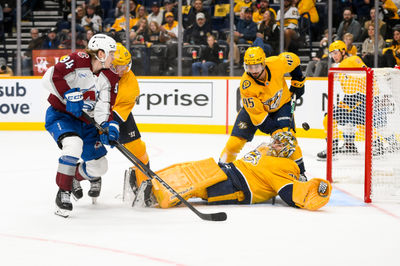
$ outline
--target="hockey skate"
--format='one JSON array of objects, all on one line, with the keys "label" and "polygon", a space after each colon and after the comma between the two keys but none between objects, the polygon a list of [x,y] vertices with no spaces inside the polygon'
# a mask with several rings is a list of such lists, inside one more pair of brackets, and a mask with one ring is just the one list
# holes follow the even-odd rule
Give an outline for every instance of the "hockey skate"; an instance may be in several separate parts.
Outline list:
[{"label": "hockey skate", "polygon": [[93,180],[90,180],[90,190],[88,192],[88,197],[89,195],[92,199],[92,203],[95,204],[96,204],[98,196],[99,197],[101,189],[101,177],[98,178]]},{"label": "hockey skate", "polygon": [[83,197],[83,191],[79,181],[77,179],[73,178],[72,187],[72,195],[75,201],[77,201]]},{"label": "hockey skate", "polygon": [[338,153],[353,155],[355,155],[359,154],[357,148],[354,143],[355,142],[346,142],[338,149]]},{"label": "hockey skate", "polygon": [[154,195],[152,192],[152,184],[151,180],[147,180],[142,182],[140,186],[137,190],[135,198],[132,204],[132,207],[152,207],[156,205],[157,204],[157,200],[156,200]]},{"label": "hockey skate", "polygon": [[[326,149],[322,151],[317,154],[317,160],[320,161],[326,161],[327,157],[327,149]],[[332,151],[332,156],[334,160],[335,158],[335,156],[338,152],[338,145],[337,140],[334,140],[333,142]]]},{"label": "hockey skate", "polygon": [[68,217],[73,208],[73,206],[70,200],[70,196],[71,192],[69,191],[65,191],[61,189],[59,189],[58,193],[57,193],[55,202],[56,204],[56,209],[55,214],[60,216],[66,218]]},{"label": "hockey skate", "polygon": [[137,189],[136,182],[135,169],[131,168],[129,168],[129,169],[125,171],[124,178],[123,197],[123,202],[129,202],[129,203],[133,202],[134,199],[136,194]]}]

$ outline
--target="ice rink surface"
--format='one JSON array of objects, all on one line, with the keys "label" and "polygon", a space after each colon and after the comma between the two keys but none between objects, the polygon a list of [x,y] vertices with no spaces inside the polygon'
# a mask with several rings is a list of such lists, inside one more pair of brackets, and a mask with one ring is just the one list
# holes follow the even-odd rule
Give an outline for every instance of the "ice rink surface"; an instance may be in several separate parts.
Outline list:
[{"label": "ice rink surface", "polygon": [[[131,163],[115,149],[109,150],[109,171],[103,178],[102,192],[97,204],[93,205],[87,196],[88,184],[83,182],[84,198],[77,202],[73,201],[74,209],[69,218],[65,219],[53,214],[57,189],[55,181],[59,150],[47,132],[12,132],[0,131],[0,204],[1,208],[0,229],[0,265],[8,266],[21,265],[55,266],[68,265],[291,265],[400,265],[400,203],[376,203],[368,205],[363,203],[360,185],[335,184],[330,203],[318,211],[314,212],[287,207],[279,198],[276,205],[269,203],[249,206],[207,206],[197,203],[196,208],[205,213],[225,211],[229,218],[224,222],[211,222],[201,220],[185,206],[166,210],[153,208],[135,209],[122,202],[123,174]],[[151,162],[151,167],[154,171],[175,163],[212,157],[217,160],[228,135],[142,133],[142,139],[146,142]],[[304,154],[308,177],[325,178],[325,162],[315,161],[315,154],[325,147],[323,139],[298,139]],[[242,150],[249,151],[268,137],[258,136]]]}]

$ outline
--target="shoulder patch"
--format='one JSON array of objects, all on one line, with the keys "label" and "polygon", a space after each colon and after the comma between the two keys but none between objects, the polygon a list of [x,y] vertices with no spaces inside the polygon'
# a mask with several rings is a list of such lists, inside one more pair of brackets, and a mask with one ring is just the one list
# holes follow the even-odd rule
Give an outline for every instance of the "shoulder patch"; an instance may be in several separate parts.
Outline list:
[{"label": "shoulder patch", "polygon": [[248,80],[244,80],[242,84],[242,89],[244,90],[251,86],[251,82]]}]

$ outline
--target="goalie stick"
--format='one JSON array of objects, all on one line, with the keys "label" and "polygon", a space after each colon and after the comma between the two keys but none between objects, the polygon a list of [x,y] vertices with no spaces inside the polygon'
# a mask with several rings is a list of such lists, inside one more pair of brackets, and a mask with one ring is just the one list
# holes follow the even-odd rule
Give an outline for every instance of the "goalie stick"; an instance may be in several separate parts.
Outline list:
[{"label": "goalie stick", "polygon": [[[113,143],[117,149],[129,160],[144,174],[151,179],[155,179],[162,185],[167,189],[176,197],[199,217],[204,220],[213,221],[225,221],[227,218],[227,214],[224,212],[206,214],[199,211],[191,204],[186,200],[170,186],[162,179],[143,163],[133,154],[127,149],[118,141],[116,141]],[[108,134],[108,132],[101,126],[91,117],[87,113],[83,112],[83,117],[87,120],[98,129],[102,133]]]}]

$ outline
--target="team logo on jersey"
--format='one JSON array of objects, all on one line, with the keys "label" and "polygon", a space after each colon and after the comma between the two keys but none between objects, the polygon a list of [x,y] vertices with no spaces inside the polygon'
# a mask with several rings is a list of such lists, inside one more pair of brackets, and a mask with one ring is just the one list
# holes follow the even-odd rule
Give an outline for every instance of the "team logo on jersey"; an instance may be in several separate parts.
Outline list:
[{"label": "team logo on jersey", "polygon": [[283,92],[281,88],[273,97],[272,97],[264,102],[263,103],[263,104],[268,106],[269,108],[269,110],[273,110],[279,107],[281,100]]},{"label": "team logo on jersey", "polygon": [[94,146],[95,149],[97,149],[101,147],[102,145],[103,144],[99,141],[96,141],[95,145]]},{"label": "team logo on jersey", "polygon": [[246,154],[243,158],[244,161],[247,162],[248,162],[254,165],[257,165],[261,157],[261,153],[257,150],[254,150]]},{"label": "team logo on jersey", "polygon": [[246,129],[248,126],[246,122],[240,121],[238,124],[239,129]]},{"label": "team logo on jersey", "polygon": [[242,89],[244,90],[251,86],[251,82],[248,80],[244,80],[242,84]]}]

